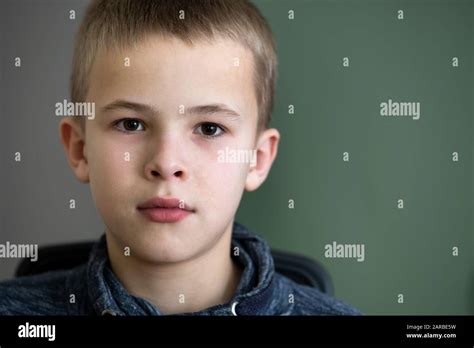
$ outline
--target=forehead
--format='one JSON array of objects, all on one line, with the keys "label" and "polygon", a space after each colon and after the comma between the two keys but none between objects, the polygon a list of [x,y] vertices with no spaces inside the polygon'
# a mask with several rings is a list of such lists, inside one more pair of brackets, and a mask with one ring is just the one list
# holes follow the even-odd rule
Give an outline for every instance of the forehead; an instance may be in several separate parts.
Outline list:
[{"label": "forehead", "polygon": [[244,116],[257,118],[257,105],[254,81],[254,70],[252,53],[237,42],[220,38],[212,42],[198,41],[190,45],[176,38],[164,38],[160,36],[149,36],[138,44],[124,49],[104,50],[99,52],[93,64],[89,78],[88,99],[103,104],[119,98],[130,99],[149,104],[161,109],[176,110],[178,105],[195,105],[205,103],[220,103],[230,105]]}]

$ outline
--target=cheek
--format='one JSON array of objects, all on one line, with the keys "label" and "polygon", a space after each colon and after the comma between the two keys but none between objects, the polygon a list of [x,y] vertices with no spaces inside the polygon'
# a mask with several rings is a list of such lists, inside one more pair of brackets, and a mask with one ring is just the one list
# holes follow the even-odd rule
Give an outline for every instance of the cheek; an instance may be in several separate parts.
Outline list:
[{"label": "cheek", "polygon": [[[136,156],[136,152],[130,147],[120,143],[103,140],[99,140],[91,144],[88,150],[88,155],[91,191],[98,206],[112,206],[107,202],[112,202],[126,194],[129,190],[133,189],[132,175],[134,162],[133,161]],[[104,137],[96,137],[96,139],[104,139]]]},{"label": "cheek", "polygon": [[[209,144],[205,147],[200,147],[201,149],[205,148],[205,151],[200,151],[199,155],[193,156],[196,160],[198,157],[201,161],[193,161],[193,169],[190,176],[196,180],[190,179],[194,182],[196,191],[199,195],[199,200],[203,205],[205,209],[209,209],[208,217],[214,219],[218,219],[222,216],[227,216],[234,215],[240,202],[244,189],[249,168],[249,164],[243,163],[236,163],[222,162],[222,151],[227,148],[232,149],[246,149],[251,148],[251,139],[241,136],[239,136],[234,139]],[[219,212],[219,214],[214,214],[211,212]]]},{"label": "cheek", "polygon": [[[199,191],[206,208],[221,213],[233,213],[237,210],[244,187],[245,183],[245,166],[241,164],[229,163],[216,163],[206,167],[199,181]],[[213,216],[214,214],[209,215]]]}]

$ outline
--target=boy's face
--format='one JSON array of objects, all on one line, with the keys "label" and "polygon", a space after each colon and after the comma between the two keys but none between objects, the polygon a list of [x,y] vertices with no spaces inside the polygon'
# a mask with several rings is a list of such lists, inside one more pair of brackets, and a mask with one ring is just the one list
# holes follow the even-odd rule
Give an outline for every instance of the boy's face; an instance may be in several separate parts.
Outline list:
[{"label": "boy's face", "polygon": [[[190,259],[210,249],[230,229],[244,189],[254,190],[264,181],[276,154],[278,135],[276,130],[268,130],[256,137],[258,112],[253,75],[253,60],[251,52],[233,41],[225,40],[210,43],[200,42],[192,46],[173,38],[150,37],[135,47],[120,51],[101,52],[96,58],[89,76],[88,102],[95,102],[96,118],[86,121],[85,135],[68,119],[61,128],[63,143],[67,142],[65,133],[68,125],[81,136],[84,143],[83,156],[75,166],[70,157],[70,162],[79,179],[90,184],[93,198],[107,228],[107,232],[122,248],[128,246],[133,255],[152,262],[175,262]],[[192,210],[188,216],[178,222],[158,222],[150,220],[137,206],[157,196],[178,198]],[[229,150],[257,150],[257,164],[222,162],[222,151]],[[208,112],[210,108],[202,108],[191,113],[193,106],[217,105],[234,111],[239,116],[224,111]]]}]

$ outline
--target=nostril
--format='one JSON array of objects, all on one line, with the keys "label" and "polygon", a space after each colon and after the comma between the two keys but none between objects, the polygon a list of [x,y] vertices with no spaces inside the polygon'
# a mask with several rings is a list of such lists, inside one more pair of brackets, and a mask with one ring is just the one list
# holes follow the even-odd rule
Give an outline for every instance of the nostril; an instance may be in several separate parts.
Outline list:
[{"label": "nostril", "polygon": [[157,176],[159,176],[159,173],[157,171],[153,170],[151,173],[152,175],[156,177]]}]

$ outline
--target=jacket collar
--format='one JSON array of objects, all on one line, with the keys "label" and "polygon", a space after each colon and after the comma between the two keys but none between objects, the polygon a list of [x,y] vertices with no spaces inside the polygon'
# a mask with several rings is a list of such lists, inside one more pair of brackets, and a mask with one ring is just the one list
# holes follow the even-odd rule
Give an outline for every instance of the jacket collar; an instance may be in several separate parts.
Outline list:
[{"label": "jacket collar", "polygon": [[[247,230],[243,225],[235,222],[233,225],[231,253],[233,259],[243,267],[242,277],[233,297],[228,303],[214,306],[197,312],[177,314],[177,315],[265,315],[279,314],[282,310],[283,296],[276,286],[274,266],[269,246],[263,239]],[[146,300],[129,294],[112,271],[109,262],[106,245],[106,238],[103,234],[92,249],[87,266],[86,275],[87,293],[94,312],[98,315],[161,315],[160,311],[152,304]]]}]

